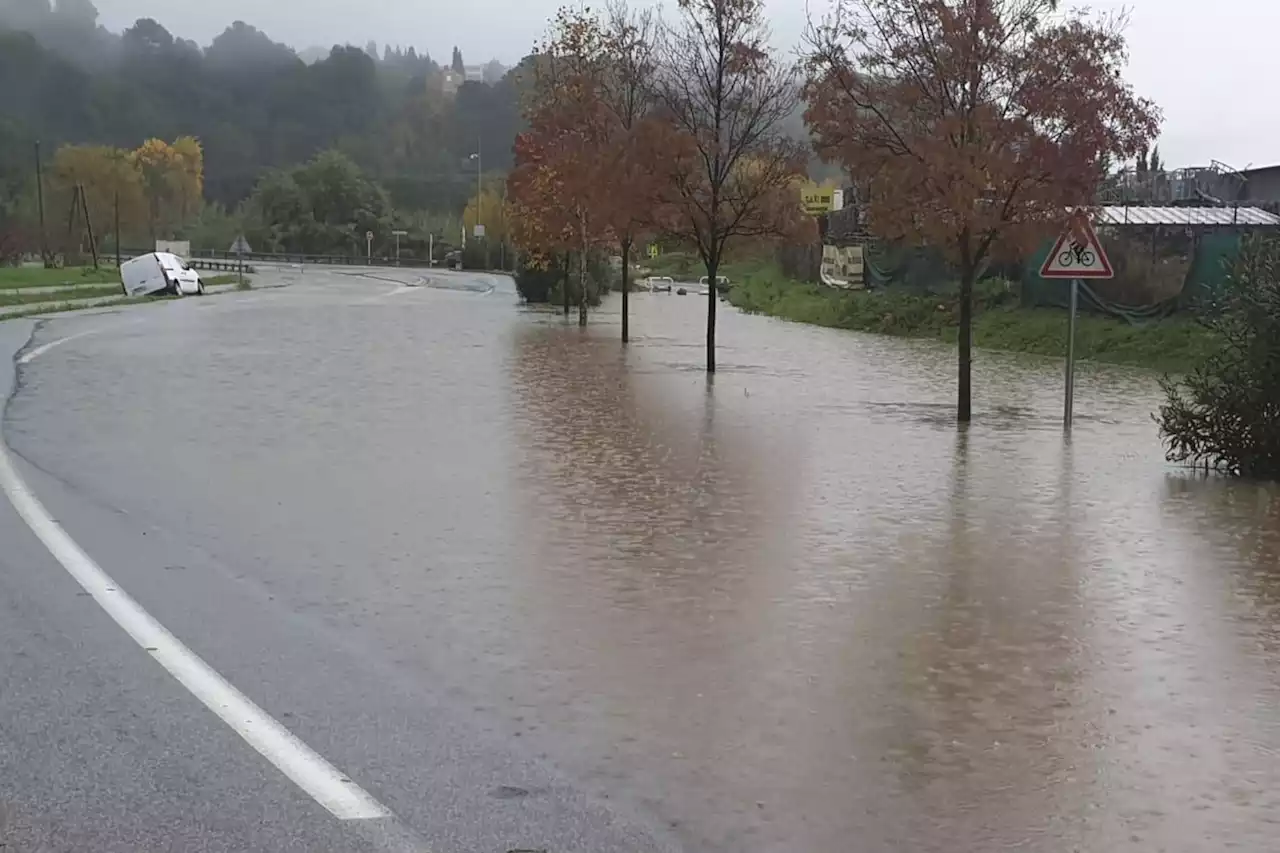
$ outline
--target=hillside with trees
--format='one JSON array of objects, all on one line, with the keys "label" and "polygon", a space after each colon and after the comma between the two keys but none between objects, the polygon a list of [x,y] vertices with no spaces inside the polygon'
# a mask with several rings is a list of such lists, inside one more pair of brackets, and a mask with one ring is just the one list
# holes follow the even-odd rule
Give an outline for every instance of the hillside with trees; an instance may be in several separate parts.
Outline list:
[{"label": "hillside with trees", "polygon": [[[196,139],[202,152],[202,198],[212,211],[195,204],[183,226],[237,213],[241,205],[288,181],[295,169],[329,151],[375,186],[388,207],[415,221],[458,217],[477,186],[474,155],[479,147],[485,171],[504,172],[512,166],[512,143],[521,126],[517,67],[491,83],[468,81],[448,92],[439,63],[412,48],[334,46],[324,58],[308,64],[293,49],[239,20],[202,48],[146,18],[118,34],[100,27],[92,0],[0,0],[0,216],[8,230],[33,207],[35,142],[40,140],[48,166],[63,146],[89,146],[121,152],[137,151],[150,140]],[[105,195],[86,187],[91,202]],[[93,212],[105,221],[108,210]]]}]

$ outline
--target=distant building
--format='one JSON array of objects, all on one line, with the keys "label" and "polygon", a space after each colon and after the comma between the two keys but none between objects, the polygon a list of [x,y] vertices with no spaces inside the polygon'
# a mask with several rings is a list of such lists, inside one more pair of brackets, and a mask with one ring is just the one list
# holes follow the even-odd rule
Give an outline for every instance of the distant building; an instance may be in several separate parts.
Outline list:
[{"label": "distant building", "polygon": [[[464,82],[483,83],[487,85],[493,85],[498,82],[506,70],[500,65],[491,62],[484,65],[472,65],[464,66],[464,70],[460,73],[451,68],[443,69],[443,90],[446,95],[455,95]],[[501,73],[494,74],[500,68]]]},{"label": "distant building", "polygon": [[1280,203],[1280,165],[1246,169],[1239,173],[1244,180],[1244,198],[1250,201],[1259,202]]},{"label": "distant building", "polygon": [[1098,196],[1102,204],[1120,204],[1166,206],[1229,206],[1246,204],[1270,207],[1280,206],[1280,165],[1240,170],[1236,170],[1215,160],[1208,165],[1171,170],[1145,171],[1129,169],[1108,178]]}]

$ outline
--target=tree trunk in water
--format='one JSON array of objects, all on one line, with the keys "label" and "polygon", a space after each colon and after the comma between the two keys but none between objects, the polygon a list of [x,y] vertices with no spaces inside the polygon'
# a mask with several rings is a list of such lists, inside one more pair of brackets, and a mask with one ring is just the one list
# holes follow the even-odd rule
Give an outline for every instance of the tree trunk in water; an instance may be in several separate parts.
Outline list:
[{"label": "tree trunk in water", "polygon": [[707,355],[707,373],[712,374],[716,373],[715,351],[716,329],[716,313],[717,291],[715,285],[717,279],[718,259],[707,265],[709,287],[707,312],[707,331],[706,335]]},{"label": "tree trunk in water", "polygon": [[584,328],[587,324],[588,297],[587,288],[587,253],[585,250],[581,253],[580,266],[580,281],[578,325]]},{"label": "tree trunk in water", "polygon": [[631,239],[626,239],[621,243],[622,267],[622,274],[621,278],[622,288],[622,305],[621,340],[625,345],[629,340],[629,319],[628,315],[629,297],[629,253],[631,245]]},{"label": "tree trunk in water", "polygon": [[568,318],[570,311],[570,297],[569,293],[571,260],[571,253],[566,252],[565,257],[564,270],[562,280],[562,291],[563,317]]},{"label": "tree trunk in water", "polygon": [[972,268],[963,268],[960,292],[958,375],[958,388],[957,421],[965,425],[971,421],[972,408],[971,385],[972,315],[973,288],[975,273]]}]

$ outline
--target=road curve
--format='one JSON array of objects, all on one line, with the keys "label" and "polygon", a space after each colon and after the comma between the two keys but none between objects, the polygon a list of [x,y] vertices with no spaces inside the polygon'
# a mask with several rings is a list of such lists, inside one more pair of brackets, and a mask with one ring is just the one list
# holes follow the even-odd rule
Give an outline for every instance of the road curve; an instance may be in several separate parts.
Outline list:
[{"label": "road curve", "polygon": [[[352,449],[312,442],[295,459],[307,472],[280,492],[254,476],[254,437],[281,427],[270,396],[236,384],[246,376],[323,369],[354,324],[372,330],[398,317],[429,321],[435,312],[511,312],[514,292],[505,276],[312,269],[261,271],[289,287],[0,325],[0,357],[14,366],[0,372],[0,399],[5,401],[0,484],[11,501],[0,501],[0,846],[15,850],[584,851],[678,850],[666,827],[632,803],[611,802],[606,788],[565,775],[510,716],[481,706],[459,659],[436,673],[408,648],[387,648],[360,626],[378,614],[360,610],[335,582],[335,571],[392,607],[396,591],[385,572],[394,531],[361,563],[320,567],[308,541],[310,525],[325,525],[325,506],[291,508],[270,521],[272,545],[259,528],[205,515],[211,505],[260,519],[322,483],[326,458]],[[327,421],[373,377],[354,372],[307,384],[306,393],[333,395],[313,416]],[[198,469],[217,446],[235,481],[215,482]],[[376,506],[348,522],[355,528],[379,525]]]}]

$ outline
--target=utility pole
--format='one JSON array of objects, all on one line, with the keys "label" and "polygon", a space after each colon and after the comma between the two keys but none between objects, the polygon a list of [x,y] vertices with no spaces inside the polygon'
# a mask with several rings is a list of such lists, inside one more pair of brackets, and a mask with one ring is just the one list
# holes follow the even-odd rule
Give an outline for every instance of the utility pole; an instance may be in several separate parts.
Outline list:
[{"label": "utility pole", "polygon": [[46,267],[50,267],[50,261],[45,223],[45,217],[41,152],[41,145],[39,139],[35,143],[35,160],[37,184],[37,193],[41,251],[42,262]]},{"label": "utility pole", "polygon": [[87,203],[87,195],[82,183],[78,183],[77,188],[84,217],[93,261],[94,269],[99,270],[99,261],[95,237],[93,229],[91,217]]},{"label": "utility pole", "polygon": [[[476,153],[470,156],[477,162],[477,187],[475,235],[477,240],[481,240],[480,232],[483,227],[482,220],[482,138],[478,136]],[[484,267],[488,267],[488,244],[486,238],[482,243],[485,252]],[[464,248],[465,246],[465,222],[463,227],[464,235]]]},{"label": "utility pole", "polygon": [[119,192],[117,188],[114,195],[114,224],[116,265],[118,270],[121,265],[121,242],[120,223]]}]

